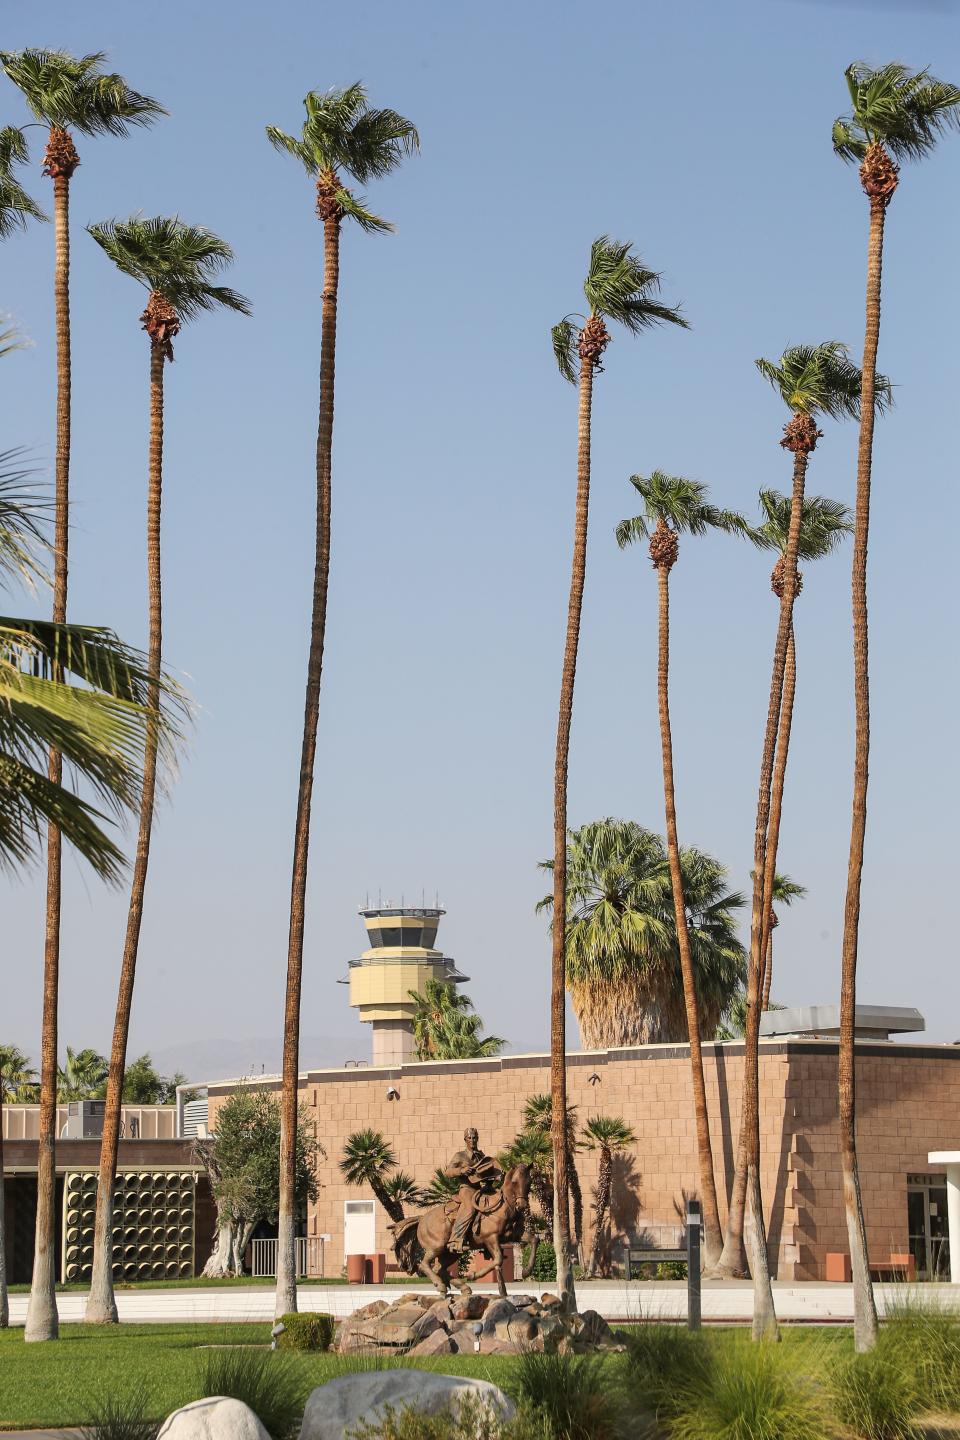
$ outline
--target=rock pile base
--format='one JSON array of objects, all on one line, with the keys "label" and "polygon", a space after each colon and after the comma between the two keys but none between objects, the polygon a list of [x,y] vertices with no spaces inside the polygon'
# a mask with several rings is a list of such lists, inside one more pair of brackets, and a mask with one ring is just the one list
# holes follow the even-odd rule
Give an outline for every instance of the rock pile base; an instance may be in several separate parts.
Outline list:
[{"label": "rock pile base", "polygon": [[426,1292],[412,1292],[401,1296],[396,1302],[376,1301],[357,1310],[340,1324],[333,1347],[340,1353],[373,1352],[426,1356],[445,1355],[455,1353],[510,1354],[533,1350],[564,1354],[616,1348],[615,1338],[607,1322],[594,1310],[569,1314],[558,1297],[545,1293],[539,1300],[533,1295],[513,1295],[506,1299],[476,1294],[467,1289],[449,1299],[439,1299]]}]

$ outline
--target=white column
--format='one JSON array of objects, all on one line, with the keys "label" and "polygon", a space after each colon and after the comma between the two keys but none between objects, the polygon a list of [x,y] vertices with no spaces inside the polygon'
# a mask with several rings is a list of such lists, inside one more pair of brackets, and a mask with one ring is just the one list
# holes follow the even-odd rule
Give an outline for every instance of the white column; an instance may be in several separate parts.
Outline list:
[{"label": "white column", "polygon": [[960,1162],[947,1165],[947,1202],[950,1255],[951,1283],[960,1284]]}]

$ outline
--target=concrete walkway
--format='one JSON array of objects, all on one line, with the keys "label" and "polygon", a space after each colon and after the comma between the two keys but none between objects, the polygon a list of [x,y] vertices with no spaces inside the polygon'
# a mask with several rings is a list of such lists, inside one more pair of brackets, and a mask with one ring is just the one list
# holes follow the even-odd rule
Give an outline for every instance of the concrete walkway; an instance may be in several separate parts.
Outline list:
[{"label": "concrete walkway", "polygon": [[[274,1293],[271,1287],[118,1291],[116,1299],[121,1322],[217,1322],[268,1321],[274,1314]],[[579,1309],[596,1309],[609,1321],[686,1318],[686,1284],[681,1282],[580,1282],[577,1287]],[[852,1321],[853,1295],[850,1284],[773,1282],[776,1307],[780,1320],[820,1323]],[[300,1311],[325,1311],[341,1319],[360,1306],[381,1299],[394,1303],[405,1292],[401,1286],[303,1286],[299,1292]],[[705,1282],[702,1294],[702,1313],[705,1320],[731,1322],[750,1320],[754,1301],[750,1282]],[[890,1285],[875,1285],[879,1313],[909,1296],[920,1302],[938,1303],[960,1311],[960,1285]],[[87,1293],[68,1292],[56,1296],[61,1322],[82,1322]],[[18,1293],[10,1297],[10,1324],[24,1324],[28,1297]],[[541,1294],[552,1287],[527,1283],[508,1286],[510,1293]],[[475,1286],[479,1293],[496,1293],[493,1286]]]}]

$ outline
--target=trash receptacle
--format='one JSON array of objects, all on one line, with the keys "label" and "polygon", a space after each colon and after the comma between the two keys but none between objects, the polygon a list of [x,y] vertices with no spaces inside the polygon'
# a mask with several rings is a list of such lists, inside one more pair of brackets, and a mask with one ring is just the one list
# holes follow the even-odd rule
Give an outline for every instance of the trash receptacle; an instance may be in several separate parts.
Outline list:
[{"label": "trash receptacle", "polygon": [[364,1284],[366,1279],[366,1256],[362,1254],[353,1254],[346,1257],[347,1282],[351,1284]]},{"label": "trash receptacle", "polygon": [[386,1268],[386,1256],[383,1252],[366,1256],[366,1278],[369,1283],[380,1285],[384,1283]]}]

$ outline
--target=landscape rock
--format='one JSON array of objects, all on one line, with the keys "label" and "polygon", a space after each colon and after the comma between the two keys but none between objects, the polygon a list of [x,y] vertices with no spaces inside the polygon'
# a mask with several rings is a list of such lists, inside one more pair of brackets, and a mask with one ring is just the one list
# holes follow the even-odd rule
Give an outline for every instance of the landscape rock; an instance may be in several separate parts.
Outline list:
[{"label": "landscape rock", "polygon": [[511,1344],[514,1349],[525,1345],[537,1335],[538,1327],[536,1320],[522,1312],[515,1312],[513,1316],[497,1322],[494,1331],[496,1337]]},{"label": "landscape rock", "polygon": [[438,1325],[436,1328],[407,1352],[409,1356],[449,1355],[454,1349],[451,1338],[443,1328]]},{"label": "landscape rock", "polygon": [[[513,1404],[499,1388],[486,1381],[401,1369],[343,1375],[313,1390],[307,1402],[299,1440],[341,1440],[362,1421],[371,1422],[380,1417],[388,1404],[396,1409],[411,1405],[428,1414],[457,1408],[466,1394],[495,1410],[502,1419],[511,1419],[516,1410]],[[238,1432],[210,1434],[210,1440],[248,1440],[247,1434]],[[260,1428],[261,1434],[250,1433],[249,1440],[265,1440],[266,1433]],[[184,1431],[171,1440],[188,1440],[188,1432]],[[197,1432],[197,1440],[207,1440],[206,1432]]]},{"label": "landscape rock", "polygon": [[476,1320],[483,1316],[490,1303],[490,1297],[473,1293],[462,1296],[453,1302],[452,1312],[454,1320]]},{"label": "landscape rock", "polygon": [[481,1337],[480,1353],[487,1355],[515,1355],[517,1351],[517,1346],[494,1335],[485,1335]]},{"label": "landscape rock", "polygon": [[444,1329],[444,1319],[432,1309],[423,1312],[411,1327],[412,1337],[416,1345],[436,1331]]},{"label": "landscape rock", "polygon": [[493,1334],[498,1323],[511,1318],[518,1313],[515,1305],[510,1299],[499,1299],[492,1301],[484,1312],[483,1325],[484,1334]]},{"label": "landscape rock", "polygon": [[228,1397],[211,1397],[195,1401],[171,1413],[164,1422],[157,1434],[166,1440],[270,1440],[268,1433],[255,1413],[241,1401]]},{"label": "landscape rock", "polygon": [[390,1303],[383,1300],[380,1300],[370,1303],[354,1311],[349,1318],[353,1320],[363,1319],[374,1316],[378,1316],[390,1308]]}]

